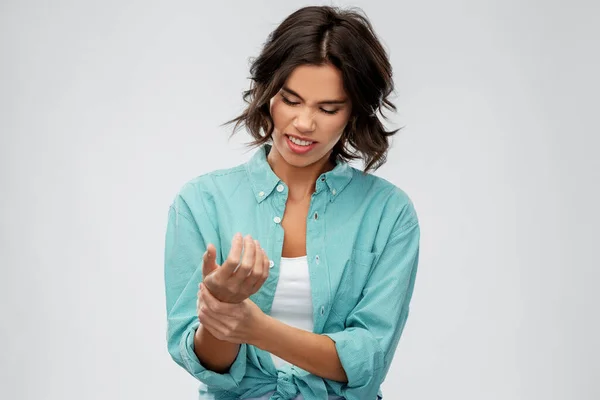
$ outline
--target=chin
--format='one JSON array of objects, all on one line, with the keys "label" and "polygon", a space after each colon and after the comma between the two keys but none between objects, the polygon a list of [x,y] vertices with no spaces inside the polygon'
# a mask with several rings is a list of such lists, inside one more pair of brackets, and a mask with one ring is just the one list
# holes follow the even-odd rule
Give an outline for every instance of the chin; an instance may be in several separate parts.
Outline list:
[{"label": "chin", "polygon": [[292,152],[288,149],[284,149],[284,151],[280,153],[284,159],[289,165],[300,168],[308,166],[316,162],[320,158],[310,157],[304,156],[296,154]]},{"label": "chin", "polygon": [[289,164],[297,168],[301,168],[309,166],[315,163],[318,160],[312,159],[307,159],[305,158],[301,160],[295,160],[293,159],[288,161]]}]

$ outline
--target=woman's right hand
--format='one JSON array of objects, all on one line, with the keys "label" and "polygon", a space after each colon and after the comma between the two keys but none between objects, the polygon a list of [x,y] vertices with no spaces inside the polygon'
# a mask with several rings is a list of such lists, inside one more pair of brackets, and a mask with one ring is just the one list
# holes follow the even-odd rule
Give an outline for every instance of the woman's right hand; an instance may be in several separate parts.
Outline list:
[{"label": "woman's right hand", "polygon": [[233,303],[240,303],[259,290],[268,277],[269,271],[269,259],[257,240],[248,235],[244,238],[238,233],[233,238],[230,254],[220,267],[216,262],[216,247],[210,243],[203,257],[203,283],[213,296],[222,302]]}]

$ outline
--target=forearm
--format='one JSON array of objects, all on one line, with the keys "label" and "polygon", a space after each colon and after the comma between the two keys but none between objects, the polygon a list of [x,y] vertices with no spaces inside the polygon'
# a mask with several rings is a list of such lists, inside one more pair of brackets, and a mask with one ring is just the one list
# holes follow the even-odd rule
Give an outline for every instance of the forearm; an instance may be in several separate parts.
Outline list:
[{"label": "forearm", "polygon": [[347,377],[339,358],[334,342],[328,337],[292,327],[270,316],[266,316],[263,328],[254,345],[281,358],[294,365],[322,378],[334,380],[343,383],[347,382]]},{"label": "forearm", "polygon": [[200,324],[194,337],[194,352],[203,366],[208,369],[218,373],[224,373],[228,372],[230,367],[234,362],[239,351],[240,345],[217,339],[206,329]]}]

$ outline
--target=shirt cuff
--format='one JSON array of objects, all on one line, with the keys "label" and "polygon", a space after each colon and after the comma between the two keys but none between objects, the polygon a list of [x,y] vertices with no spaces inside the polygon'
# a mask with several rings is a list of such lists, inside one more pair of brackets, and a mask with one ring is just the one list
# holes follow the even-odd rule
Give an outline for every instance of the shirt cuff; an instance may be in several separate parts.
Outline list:
[{"label": "shirt cuff", "polygon": [[365,329],[356,327],[351,327],[342,331],[333,333],[323,333],[334,341],[338,356],[348,379],[346,386],[348,388],[364,388],[371,387],[375,390],[372,397],[374,398],[379,388],[379,375],[384,366],[384,358],[383,353],[378,343],[371,333]]},{"label": "shirt cuff", "polygon": [[225,390],[231,390],[237,388],[246,373],[247,344],[241,344],[236,358],[227,373],[220,373],[207,369],[198,359],[194,351],[194,335],[200,324],[197,319],[186,331],[182,337],[180,349],[182,358],[189,373],[205,384],[210,388]]}]

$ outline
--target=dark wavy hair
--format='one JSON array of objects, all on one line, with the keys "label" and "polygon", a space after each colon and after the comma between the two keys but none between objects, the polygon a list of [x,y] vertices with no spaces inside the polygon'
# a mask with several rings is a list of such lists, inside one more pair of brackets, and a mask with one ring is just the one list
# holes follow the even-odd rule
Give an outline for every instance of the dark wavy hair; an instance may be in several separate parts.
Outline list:
[{"label": "dark wavy hair", "polygon": [[362,158],[365,165],[364,172],[375,170],[385,163],[389,144],[388,138],[396,133],[399,129],[387,131],[377,116],[377,111],[385,119],[383,108],[396,112],[396,107],[388,98],[394,89],[391,66],[387,53],[378,39],[370,22],[359,8],[343,9],[327,6],[308,6],[291,13],[269,36],[260,55],[252,61],[250,69],[251,88],[243,93],[243,99],[247,105],[246,109],[237,117],[223,124],[227,125],[235,122],[232,136],[241,126],[245,126],[254,139],[248,146],[259,146],[270,141],[274,127],[269,108],[270,100],[281,88],[292,71],[301,64],[318,65],[331,64],[341,71],[344,87],[351,100],[352,112],[341,138],[332,150],[332,160],[340,159],[344,161]]}]

